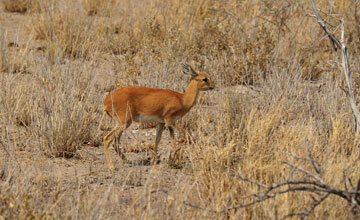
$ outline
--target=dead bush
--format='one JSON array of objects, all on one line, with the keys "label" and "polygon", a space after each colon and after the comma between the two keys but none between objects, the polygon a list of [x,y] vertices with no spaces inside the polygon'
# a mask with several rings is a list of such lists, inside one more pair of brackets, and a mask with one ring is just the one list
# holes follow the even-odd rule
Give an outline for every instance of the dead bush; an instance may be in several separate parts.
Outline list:
[{"label": "dead bush", "polygon": [[85,75],[85,71],[78,68],[74,69],[68,66],[59,70],[53,69],[48,69],[40,73],[38,80],[37,89],[38,98],[33,101],[33,106],[32,117],[35,123],[30,127],[32,134],[41,142],[41,150],[47,155],[53,157],[73,157],[79,147],[85,143],[91,142],[92,138],[92,128],[95,118],[96,107],[88,100],[91,81],[91,75]]},{"label": "dead bush", "polygon": [[44,5],[48,4],[49,0],[2,0],[3,6],[4,4],[5,11],[12,12],[23,13],[21,14],[28,13],[36,13],[40,12],[44,9]]},{"label": "dead bush", "polygon": [[11,12],[24,13],[28,10],[31,3],[31,0],[2,0],[2,2],[6,11]]}]

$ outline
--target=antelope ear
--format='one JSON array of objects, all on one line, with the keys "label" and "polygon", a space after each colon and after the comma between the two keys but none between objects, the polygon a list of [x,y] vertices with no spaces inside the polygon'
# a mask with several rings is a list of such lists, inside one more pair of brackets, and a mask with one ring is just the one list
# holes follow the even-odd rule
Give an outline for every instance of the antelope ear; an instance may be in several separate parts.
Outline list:
[{"label": "antelope ear", "polygon": [[185,74],[189,74],[193,77],[196,77],[197,75],[197,74],[192,68],[190,65],[182,63],[181,66],[182,64],[183,69],[183,73]]}]

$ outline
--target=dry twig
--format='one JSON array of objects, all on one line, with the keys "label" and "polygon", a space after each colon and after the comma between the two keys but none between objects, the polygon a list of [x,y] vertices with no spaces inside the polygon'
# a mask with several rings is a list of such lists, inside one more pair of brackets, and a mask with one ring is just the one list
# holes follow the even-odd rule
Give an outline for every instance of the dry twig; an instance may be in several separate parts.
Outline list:
[{"label": "dry twig", "polygon": [[348,50],[344,41],[344,22],[345,21],[341,20],[341,39],[339,40],[333,35],[326,25],[324,21],[321,17],[319,11],[316,6],[314,1],[310,0],[318,22],[328,36],[332,43],[335,51],[339,48],[341,52],[342,65],[348,89],[346,93],[349,100],[352,111],[355,118],[356,124],[356,132],[359,132],[360,126],[360,112],[356,104],[355,98],[352,87],[351,74],[350,68],[348,62]]},{"label": "dry twig", "polygon": [[268,186],[260,182],[238,175],[230,175],[238,178],[242,181],[259,186],[261,188],[258,192],[247,195],[241,198],[253,198],[253,200],[249,202],[229,207],[219,211],[207,208],[204,208],[195,204],[184,201],[184,205],[194,208],[208,211],[214,213],[220,213],[247,207],[263,202],[269,199],[273,199],[280,195],[292,192],[311,192],[310,196],[314,201],[302,211],[289,213],[281,219],[285,219],[296,216],[299,216],[303,219],[308,219],[310,215],[315,209],[319,205],[328,198],[329,195],[334,195],[339,198],[345,199],[349,204],[354,215],[358,212],[360,205],[360,179],[356,189],[348,190],[346,186],[344,190],[331,187],[328,183],[320,177],[320,164],[312,158],[309,151],[308,158],[296,157],[310,162],[316,173],[316,175],[310,171],[292,163],[287,161],[282,162],[296,171],[303,173],[306,176],[302,179],[284,181],[274,185]]}]

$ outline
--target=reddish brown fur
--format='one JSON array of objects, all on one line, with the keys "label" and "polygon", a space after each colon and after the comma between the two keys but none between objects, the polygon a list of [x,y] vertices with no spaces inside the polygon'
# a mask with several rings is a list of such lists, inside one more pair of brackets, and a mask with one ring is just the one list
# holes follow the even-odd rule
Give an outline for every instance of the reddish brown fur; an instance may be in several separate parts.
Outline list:
[{"label": "reddish brown fur", "polygon": [[[183,105],[182,101],[184,94],[173,91],[172,90],[164,89],[151,88],[138,86],[131,86],[118,89],[114,93],[109,95],[105,98],[104,105],[104,111],[116,118],[120,119],[123,123],[126,119],[121,117],[129,117],[133,118],[139,115],[155,115],[161,118],[165,118],[171,116],[182,116],[186,114],[186,110],[178,107]],[[124,112],[126,115],[122,115]]]},{"label": "reddish brown fur", "polygon": [[[215,84],[203,74],[197,73],[188,65],[183,65],[184,69],[184,73],[192,75],[192,77],[185,93],[181,93],[166,89],[151,88],[138,86],[131,86],[118,89],[104,99],[104,111],[115,119],[117,123],[116,127],[107,135],[104,138],[104,145],[106,156],[108,160],[110,168],[113,169],[113,164],[108,149],[109,144],[117,134],[120,138],[123,131],[125,129],[134,121],[142,122],[143,121],[150,122],[157,121],[157,127],[154,151],[157,152],[157,147],[161,138],[162,132],[164,126],[168,127],[170,131],[170,136],[174,141],[174,133],[172,127],[175,121],[185,115],[191,108],[194,104],[198,95],[199,91],[213,89]],[[121,151],[115,148],[122,157],[122,159],[126,160],[126,158]]]}]

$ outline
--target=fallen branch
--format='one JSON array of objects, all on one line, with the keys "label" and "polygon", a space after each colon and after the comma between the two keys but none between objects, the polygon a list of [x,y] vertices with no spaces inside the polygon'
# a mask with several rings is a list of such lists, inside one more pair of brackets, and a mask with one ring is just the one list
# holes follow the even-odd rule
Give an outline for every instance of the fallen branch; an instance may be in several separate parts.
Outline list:
[{"label": "fallen branch", "polygon": [[308,170],[290,162],[286,161],[282,162],[294,170],[305,175],[304,178],[296,180],[289,180],[269,186],[260,182],[238,175],[232,175],[230,176],[238,178],[242,181],[258,186],[261,189],[257,192],[243,196],[242,199],[248,199],[252,198],[252,200],[246,203],[241,204],[225,208],[219,211],[202,207],[198,205],[184,201],[183,204],[192,208],[199,209],[213,213],[225,213],[234,210],[248,207],[253,205],[258,204],[270,199],[274,199],[278,196],[283,194],[301,192],[309,192],[313,202],[308,205],[303,211],[289,213],[282,218],[283,219],[299,216],[303,219],[308,219],[310,215],[315,209],[318,206],[330,196],[328,195],[333,195],[346,201],[347,201],[351,208],[352,213],[356,216],[360,209],[360,179],[358,182],[356,189],[351,185],[352,189],[348,189],[346,185],[346,177],[344,174],[344,180],[345,188],[344,190],[331,187],[328,183],[319,176],[320,164],[314,160],[309,151],[308,158],[294,156],[297,158],[303,159],[311,164],[316,173],[316,174]]}]

